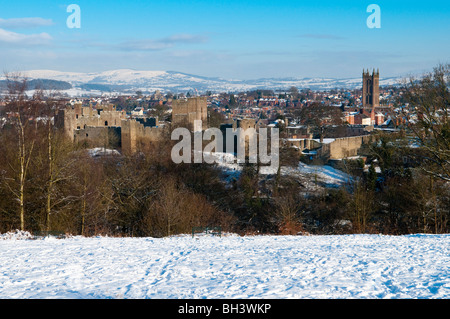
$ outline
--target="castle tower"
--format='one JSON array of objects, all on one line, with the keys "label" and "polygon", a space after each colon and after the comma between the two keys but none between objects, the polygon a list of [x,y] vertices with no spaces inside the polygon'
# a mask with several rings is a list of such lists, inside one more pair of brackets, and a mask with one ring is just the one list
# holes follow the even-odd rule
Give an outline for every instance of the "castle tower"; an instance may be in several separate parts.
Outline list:
[{"label": "castle tower", "polygon": [[195,97],[184,100],[172,100],[172,123],[181,125],[188,124],[194,127],[194,120],[202,120],[202,130],[207,129],[207,101],[206,97]]},{"label": "castle tower", "polygon": [[380,93],[379,88],[379,70],[375,71],[374,69],[372,74],[370,74],[368,69],[367,72],[363,69],[363,76],[362,99],[362,104],[363,108],[374,108],[379,107],[379,97]]}]

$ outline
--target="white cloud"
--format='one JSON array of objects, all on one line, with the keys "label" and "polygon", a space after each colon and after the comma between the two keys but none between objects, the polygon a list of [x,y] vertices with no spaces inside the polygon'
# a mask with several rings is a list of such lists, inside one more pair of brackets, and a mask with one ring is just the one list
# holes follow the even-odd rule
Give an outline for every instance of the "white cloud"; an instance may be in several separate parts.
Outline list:
[{"label": "white cloud", "polygon": [[30,34],[26,34],[18,33],[6,30],[0,28],[0,42],[3,42],[13,44],[35,45],[48,43],[52,38],[48,33]]},{"label": "white cloud", "polygon": [[3,28],[15,29],[20,28],[32,28],[45,26],[49,26],[54,24],[52,20],[50,19],[46,19],[38,17],[32,17],[28,18],[20,18],[4,19],[0,18],[0,27]]},{"label": "white cloud", "polygon": [[204,36],[187,34],[176,34],[169,37],[164,38],[159,40],[159,42],[172,43],[204,43],[208,41],[208,38]]},{"label": "white cloud", "polygon": [[172,47],[173,45],[174,44],[161,42],[149,39],[145,39],[147,40],[135,40],[123,42],[124,43],[119,44],[119,48],[126,51],[156,51],[161,50]]},{"label": "white cloud", "polygon": [[204,36],[187,34],[177,34],[171,36],[159,39],[148,39],[134,40],[128,41],[121,43],[118,47],[123,50],[132,51],[157,51],[162,50],[173,47],[177,44],[183,43],[188,44],[193,44],[204,43],[208,41],[208,38]]}]

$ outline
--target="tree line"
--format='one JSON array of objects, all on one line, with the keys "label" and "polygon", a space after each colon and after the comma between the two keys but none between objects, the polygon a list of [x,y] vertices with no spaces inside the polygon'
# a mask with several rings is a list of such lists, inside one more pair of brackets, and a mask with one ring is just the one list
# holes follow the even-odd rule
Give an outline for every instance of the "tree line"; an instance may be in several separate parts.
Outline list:
[{"label": "tree line", "polygon": [[[26,82],[15,78],[8,82],[9,94],[1,111],[3,118],[0,141],[0,233],[20,229],[32,232],[60,232],[74,235],[147,236],[160,237],[183,233],[190,233],[193,227],[208,226],[221,226],[223,230],[245,234],[337,234],[360,233],[404,234],[413,233],[448,233],[450,216],[449,161],[449,124],[447,120],[449,103],[448,78],[448,67],[438,67],[427,77],[407,83],[404,98],[408,100],[410,107],[401,114],[408,119],[403,129],[395,133],[379,133],[374,143],[366,145],[361,151],[367,161],[355,160],[342,161],[340,168],[352,176],[351,181],[339,188],[323,188],[312,192],[301,180],[293,176],[281,174],[281,170],[270,176],[260,174],[260,164],[245,163],[237,177],[226,179],[220,167],[207,164],[174,164],[171,159],[171,150],[174,143],[168,134],[157,144],[140,143],[137,153],[130,155],[91,156],[88,144],[77,145],[54,126],[52,119],[58,109],[64,107],[59,100],[38,91],[31,100],[25,96]],[[284,166],[297,166],[300,156],[291,149],[282,149],[280,163]]]}]

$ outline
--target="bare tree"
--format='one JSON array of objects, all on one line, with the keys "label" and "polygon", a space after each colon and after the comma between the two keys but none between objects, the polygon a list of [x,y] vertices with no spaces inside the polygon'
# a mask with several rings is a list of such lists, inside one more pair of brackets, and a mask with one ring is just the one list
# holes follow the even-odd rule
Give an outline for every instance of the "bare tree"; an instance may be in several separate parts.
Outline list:
[{"label": "bare tree", "polygon": [[424,164],[420,166],[425,172],[435,177],[446,181],[450,181],[450,124],[449,120],[450,112],[450,64],[437,66],[434,71],[426,75],[420,79],[411,78],[404,88],[405,92],[403,99],[408,106],[403,109],[402,115],[407,121],[407,126],[412,133],[414,138],[414,142],[423,150],[418,157]]},{"label": "bare tree", "polygon": [[173,234],[177,226],[182,222],[183,216],[183,196],[184,190],[178,188],[174,179],[168,178],[162,185],[157,200],[153,202],[153,207],[155,219],[154,220],[155,224],[164,236],[169,236]]},{"label": "bare tree", "polygon": [[101,160],[92,158],[86,151],[78,152],[73,157],[74,162],[70,169],[73,178],[66,180],[70,185],[70,194],[74,200],[70,200],[73,219],[79,221],[77,229],[79,233],[83,236],[90,234],[107,234],[109,233],[107,216],[114,204],[113,192],[110,184],[103,171],[103,166]]},{"label": "bare tree", "polygon": [[324,136],[329,128],[335,125],[339,125],[343,123],[342,117],[343,119],[342,111],[339,107],[324,105],[320,103],[315,103],[304,107],[300,110],[299,114],[302,124],[306,125],[312,128],[319,137],[322,143]]},{"label": "bare tree", "polygon": [[289,93],[291,97],[293,100],[297,100],[299,97],[299,91],[297,87],[293,86],[292,85],[289,89]]},{"label": "bare tree", "polygon": [[352,223],[355,233],[363,233],[367,232],[369,224],[369,220],[373,213],[375,209],[374,204],[374,191],[368,189],[364,182],[355,182],[354,189],[351,200],[350,199],[348,213]]},{"label": "bare tree", "polygon": [[10,123],[16,134],[15,162],[10,165],[13,172],[13,178],[6,183],[8,187],[18,202],[18,213],[20,220],[20,229],[25,231],[25,187],[29,168],[36,141],[35,137],[37,129],[36,117],[38,114],[39,103],[28,99],[26,95],[27,85],[27,79],[20,76],[20,74],[4,74],[7,80],[8,94],[8,102],[6,107],[6,111],[9,117]]},{"label": "bare tree", "polygon": [[289,179],[283,183],[273,200],[275,205],[276,215],[279,220],[281,234],[291,234],[295,235],[304,229],[301,220],[301,211],[304,201],[301,195],[298,183],[293,179]]}]

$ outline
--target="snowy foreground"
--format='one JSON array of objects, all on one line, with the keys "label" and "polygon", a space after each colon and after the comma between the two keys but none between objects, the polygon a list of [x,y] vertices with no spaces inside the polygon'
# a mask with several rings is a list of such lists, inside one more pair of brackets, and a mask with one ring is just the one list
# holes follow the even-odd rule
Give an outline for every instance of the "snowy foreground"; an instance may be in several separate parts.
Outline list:
[{"label": "snowy foreground", "polygon": [[62,299],[114,298],[123,299],[146,298],[173,299],[177,298],[196,299],[204,298],[213,299],[231,298],[238,299],[262,298],[285,299],[289,298],[328,299],[351,298],[357,299],[404,298],[450,298],[450,235],[417,235],[401,236],[363,235],[328,236],[249,236],[225,235],[221,237],[199,236],[194,237],[187,235],[160,239],[150,238],[112,238],[104,237],[90,238],[76,237],[64,239],[49,238],[30,240],[4,234],[0,236],[0,298],[41,299],[47,298]]}]

